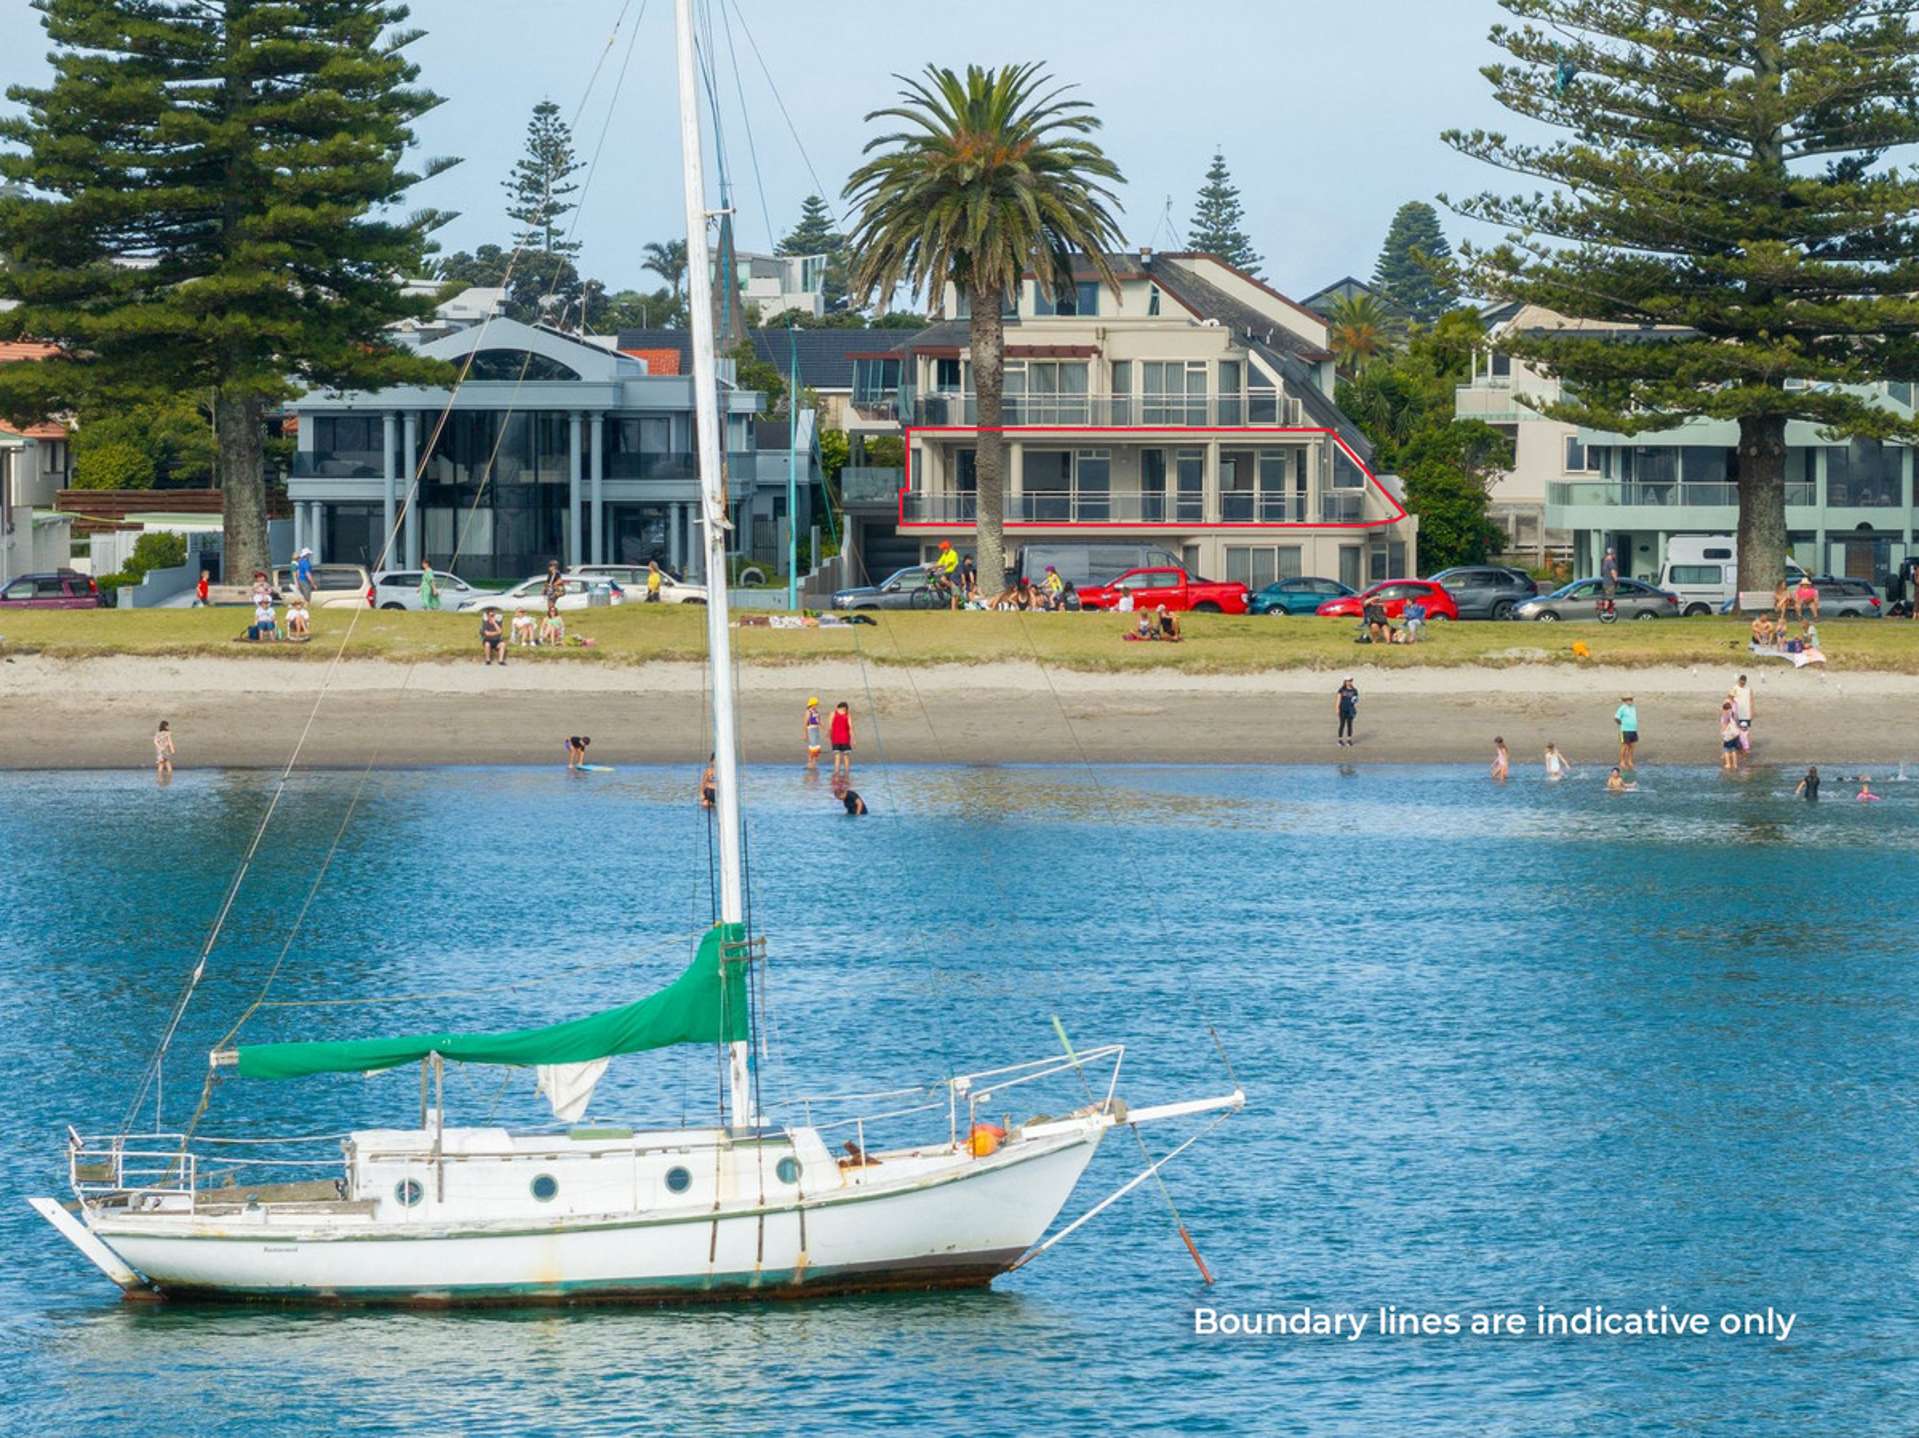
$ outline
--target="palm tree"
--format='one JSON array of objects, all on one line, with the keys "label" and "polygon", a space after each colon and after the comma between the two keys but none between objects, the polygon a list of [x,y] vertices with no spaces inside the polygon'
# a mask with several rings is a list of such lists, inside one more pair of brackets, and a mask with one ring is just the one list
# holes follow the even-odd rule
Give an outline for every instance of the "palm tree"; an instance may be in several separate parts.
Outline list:
[{"label": "palm tree", "polygon": [[1122,243],[1110,206],[1118,206],[1111,186],[1124,177],[1089,135],[1101,125],[1088,102],[1063,98],[1071,86],[1054,86],[1035,62],[993,69],[970,65],[963,76],[948,67],[928,66],[920,80],[901,76],[900,104],[869,113],[866,120],[895,119],[905,128],[870,139],[862,152],[870,157],[850,176],[844,194],[858,208],[849,242],[855,257],[848,285],[858,303],[890,298],[902,283],[936,309],[950,281],[970,303],[970,355],[977,398],[976,527],[979,571],[990,586],[1005,573],[1002,430],[1003,302],[1031,271],[1047,296],[1071,284],[1071,257],[1083,254],[1106,283],[1118,288],[1106,251]]},{"label": "palm tree", "polygon": [[1374,295],[1363,293],[1343,295],[1334,302],[1328,315],[1329,341],[1339,372],[1355,377],[1364,371],[1373,360],[1394,347],[1397,326],[1393,312]]},{"label": "palm tree", "polygon": [[642,268],[661,277],[671,288],[676,299],[681,298],[687,269],[687,248],[684,240],[673,240],[666,242],[650,242],[644,246],[645,261]]}]

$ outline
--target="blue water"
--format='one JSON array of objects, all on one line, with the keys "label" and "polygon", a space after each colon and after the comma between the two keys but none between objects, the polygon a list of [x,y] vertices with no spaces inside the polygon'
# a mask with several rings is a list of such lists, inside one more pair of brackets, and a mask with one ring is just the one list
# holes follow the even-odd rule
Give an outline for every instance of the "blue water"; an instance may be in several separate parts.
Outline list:
[{"label": "blue water", "polygon": [[[1919,1400],[1913,1259],[1919,794],[1892,784],[1882,805],[1794,802],[1781,776],[1652,771],[1642,793],[1608,798],[1591,779],[1493,788],[1477,769],[898,769],[859,776],[874,814],[854,822],[792,770],[750,772],[755,918],[771,937],[775,1033],[767,1096],[883,1083],[1052,1051],[1052,1014],[1082,1043],[1127,1041],[1123,1093],[1136,1104],[1228,1087],[1205,1026],[1218,1027],[1251,1108],[1168,1170],[1173,1195],[1219,1282],[1204,1289],[1150,1185],[990,1293],[674,1311],[324,1312],[127,1305],[18,1199],[60,1189],[62,1125],[112,1128],[273,785],[260,773],[0,775],[0,1050],[7,1086],[0,1133],[13,1195],[0,1205],[0,1432],[73,1434],[117,1422],[165,1433],[768,1431],[1091,1432],[1872,1434],[1905,1428]],[[300,775],[283,801],[164,1072],[164,1117],[177,1124],[198,1095],[204,1053],[258,992],[350,803],[355,808],[271,996],[302,1001],[458,993],[396,1005],[264,1008],[246,1028],[251,1039],[541,1022],[641,993],[678,968],[682,936],[708,913],[704,827],[682,771],[569,776],[556,769]],[[1628,1308],[1665,1303],[1678,1310],[1796,1312],[1791,1339],[1211,1338],[1193,1334],[1193,1310]],[[403,1074],[217,1088],[207,1132],[311,1131],[412,1122],[416,1080]],[[594,1112],[671,1121],[712,1112],[712,1058],[680,1052],[617,1061]],[[540,1122],[535,1096],[491,1070],[451,1075],[453,1118]],[[1138,1150],[1107,1143],[1068,1214],[1130,1177]]]}]

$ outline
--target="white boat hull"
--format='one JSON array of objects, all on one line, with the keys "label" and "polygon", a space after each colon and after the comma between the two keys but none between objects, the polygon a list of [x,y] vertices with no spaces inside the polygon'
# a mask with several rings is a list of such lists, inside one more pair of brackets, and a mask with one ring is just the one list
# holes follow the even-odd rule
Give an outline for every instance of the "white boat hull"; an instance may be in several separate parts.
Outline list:
[{"label": "white boat hull", "polygon": [[984,1286],[1040,1240],[1084,1173],[1106,1125],[1092,1119],[1071,1132],[1012,1146],[988,1160],[959,1155],[942,1172],[893,1183],[866,1181],[838,1191],[779,1204],[644,1214],[568,1216],[540,1226],[514,1221],[420,1225],[367,1220],[350,1222],[130,1213],[90,1216],[93,1233],[161,1295],[329,1302],[685,1301],[703,1298],[804,1297],[873,1291]]}]

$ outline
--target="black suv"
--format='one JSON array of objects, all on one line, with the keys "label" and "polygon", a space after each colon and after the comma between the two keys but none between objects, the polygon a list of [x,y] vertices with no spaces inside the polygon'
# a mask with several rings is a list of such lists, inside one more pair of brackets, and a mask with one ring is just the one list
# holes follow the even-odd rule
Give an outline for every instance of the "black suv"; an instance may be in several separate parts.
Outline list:
[{"label": "black suv", "polygon": [[1488,565],[1468,565],[1450,568],[1429,577],[1441,585],[1453,596],[1462,619],[1488,618],[1496,620],[1511,619],[1516,606],[1538,594],[1537,583],[1524,570]]}]

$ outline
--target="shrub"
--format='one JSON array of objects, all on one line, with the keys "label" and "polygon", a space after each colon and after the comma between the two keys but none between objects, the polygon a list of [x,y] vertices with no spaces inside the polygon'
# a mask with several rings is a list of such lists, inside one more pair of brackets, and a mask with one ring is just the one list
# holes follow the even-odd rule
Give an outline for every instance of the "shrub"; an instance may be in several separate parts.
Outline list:
[{"label": "shrub", "polygon": [[76,443],[72,483],[75,488],[97,490],[140,490],[152,488],[156,477],[154,461],[144,449],[127,439],[91,443],[83,448]]},{"label": "shrub", "polygon": [[175,567],[186,563],[187,543],[185,535],[169,531],[150,531],[141,535],[136,542],[132,553],[122,571],[138,580],[143,578],[149,570]]}]

